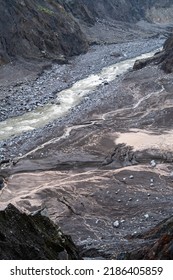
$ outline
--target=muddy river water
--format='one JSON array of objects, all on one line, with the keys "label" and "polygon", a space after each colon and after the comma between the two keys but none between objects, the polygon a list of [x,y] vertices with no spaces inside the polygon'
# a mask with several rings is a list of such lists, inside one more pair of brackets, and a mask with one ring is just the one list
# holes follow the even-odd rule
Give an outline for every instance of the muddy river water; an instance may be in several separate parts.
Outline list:
[{"label": "muddy river water", "polygon": [[134,62],[138,59],[146,58],[153,55],[157,51],[153,51],[148,53],[140,55],[140,56],[125,60],[104,68],[99,72],[101,73],[93,74],[84,79],[80,80],[73,84],[73,86],[58,93],[57,94],[57,104],[48,104],[42,107],[37,108],[31,112],[26,113],[21,116],[10,118],[0,123],[0,141],[7,139],[13,135],[18,135],[24,132],[45,126],[45,125],[54,120],[62,117],[66,115],[71,108],[79,104],[83,97],[87,95],[92,93],[99,85],[110,82],[120,75],[124,73],[133,66]]}]

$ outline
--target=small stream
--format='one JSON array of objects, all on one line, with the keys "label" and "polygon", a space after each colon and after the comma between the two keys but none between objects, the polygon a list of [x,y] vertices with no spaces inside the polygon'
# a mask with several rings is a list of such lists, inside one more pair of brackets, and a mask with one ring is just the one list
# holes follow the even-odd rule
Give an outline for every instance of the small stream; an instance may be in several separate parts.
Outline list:
[{"label": "small stream", "polygon": [[10,138],[11,136],[18,135],[24,132],[35,129],[43,127],[50,122],[51,122],[66,115],[71,108],[79,104],[83,98],[85,96],[92,93],[99,85],[109,82],[113,81],[118,76],[124,73],[133,66],[134,62],[138,59],[146,58],[152,56],[157,50],[129,59],[122,61],[107,67],[102,68],[101,73],[93,74],[84,79],[80,80],[73,84],[73,86],[69,88],[57,93],[57,104],[48,104],[43,107],[39,107],[31,112],[26,113],[21,116],[10,118],[0,123],[0,141]]}]

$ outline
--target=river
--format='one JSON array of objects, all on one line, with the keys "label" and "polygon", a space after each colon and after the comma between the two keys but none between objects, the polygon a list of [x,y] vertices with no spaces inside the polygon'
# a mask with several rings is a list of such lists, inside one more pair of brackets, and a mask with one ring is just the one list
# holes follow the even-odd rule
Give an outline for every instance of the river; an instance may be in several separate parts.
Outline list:
[{"label": "river", "polygon": [[8,139],[12,136],[21,134],[24,132],[43,127],[50,122],[51,122],[66,115],[71,108],[79,104],[84,96],[94,93],[93,92],[99,85],[111,82],[115,79],[120,75],[121,75],[131,68],[136,60],[146,58],[152,56],[157,50],[149,52],[130,59],[124,60],[122,61],[107,67],[104,67],[99,73],[90,75],[86,78],[78,81],[73,84],[70,88],[63,90],[57,94],[57,104],[48,104],[42,107],[40,107],[32,111],[16,117],[10,118],[0,123],[0,141]]}]

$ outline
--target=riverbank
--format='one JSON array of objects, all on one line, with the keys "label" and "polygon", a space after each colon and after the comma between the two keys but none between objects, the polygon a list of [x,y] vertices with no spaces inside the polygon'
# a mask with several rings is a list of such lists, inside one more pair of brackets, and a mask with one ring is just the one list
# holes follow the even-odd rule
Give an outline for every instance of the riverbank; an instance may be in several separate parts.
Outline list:
[{"label": "riverbank", "polygon": [[[40,109],[47,104],[57,104],[57,100],[58,92],[71,86],[77,81],[87,77],[88,76],[100,72],[102,68],[138,55],[142,53],[154,50],[163,44],[163,39],[149,39],[151,40],[146,40],[113,45],[96,46],[92,46],[87,54],[71,59],[70,63],[65,65],[53,65],[50,69],[44,70],[44,72],[34,80],[28,82],[24,80],[9,86],[0,86],[3,93],[3,98],[1,101],[1,120],[22,115],[35,109]],[[45,128],[29,131],[17,137],[13,137],[0,143],[1,147],[1,158],[2,160],[16,157],[27,152],[31,149],[40,144],[39,139],[44,136],[46,139],[40,141],[48,141],[52,128],[58,130],[58,127],[74,123],[77,119],[84,118],[87,111],[98,107],[102,101],[106,102],[107,97],[111,98],[112,90],[108,91],[104,91],[106,86],[103,82],[90,97],[86,97],[82,100],[81,104],[71,109],[66,116],[48,124]],[[112,86],[116,88],[118,83],[122,79],[119,76],[115,82],[111,82]],[[33,139],[32,143],[26,140],[32,138]]]}]

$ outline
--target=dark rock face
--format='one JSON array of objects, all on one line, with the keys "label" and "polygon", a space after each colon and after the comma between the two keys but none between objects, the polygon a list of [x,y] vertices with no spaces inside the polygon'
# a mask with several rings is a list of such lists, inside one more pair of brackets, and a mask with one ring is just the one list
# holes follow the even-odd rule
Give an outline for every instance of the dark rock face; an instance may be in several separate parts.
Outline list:
[{"label": "dark rock face", "polygon": [[87,50],[87,45],[85,37],[81,31],[79,26],[69,14],[65,10],[63,6],[57,1],[44,1],[46,0],[32,1],[24,0],[18,1],[9,0],[7,1],[0,1],[0,64],[8,62],[10,57],[16,57],[20,56],[26,58],[36,59],[47,58],[55,58],[63,61],[63,56],[61,55],[69,56],[78,54]]},{"label": "dark rock face", "polygon": [[58,226],[54,225],[48,218],[38,213],[33,216],[29,216],[24,213],[22,213],[18,210],[10,203],[4,211],[0,211],[0,259],[38,259],[42,260],[51,259],[79,259],[78,251],[72,241],[70,237],[63,234]]},{"label": "dark rock face", "polygon": [[164,46],[162,51],[155,54],[153,57],[141,60],[137,60],[134,65],[133,68],[134,70],[138,70],[152,63],[160,65],[160,68],[166,72],[164,73],[172,73],[173,71],[173,36],[170,36],[165,42]]},{"label": "dark rock face", "polygon": [[165,52],[163,51],[157,53],[152,57],[148,58],[139,60],[136,60],[133,67],[134,70],[138,70],[143,68],[148,65],[152,63],[159,64],[162,60],[163,62],[163,57],[165,56]]},{"label": "dark rock face", "polygon": [[97,14],[92,8],[93,7],[89,5],[89,1],[80,1],[80,0],[75,1],[71,1],[65,0],[67,1],[61,1],[67,11],[71,13],[73,16],[79,20],[80,20],[88,25],[92,25],[96,22],[96,18]]},{"label": "dark rock face", "polygon": [[4,181],[3,177],[0,176],[0,191],[4,186]]},{"label": "dark rock face", "polygon": [[164,51],[161,62],[161,68],[167,73],[172,73],[173,71],[173,36],[170,36],[166,41],[164,45]]},{"label": "dark rock face", "polygon": [[147,241],[148,241],[149,245],[144,245],[139,249],[126,254],[125,259],[131,259],[131,260],[135,259],[156,260],[172,260],[173,258],[173,216],[169,217],[171,218],[166,219],[155,227],[144,234],[138,235],[134,237],[136,238],[143,239],[145,243]]}]

